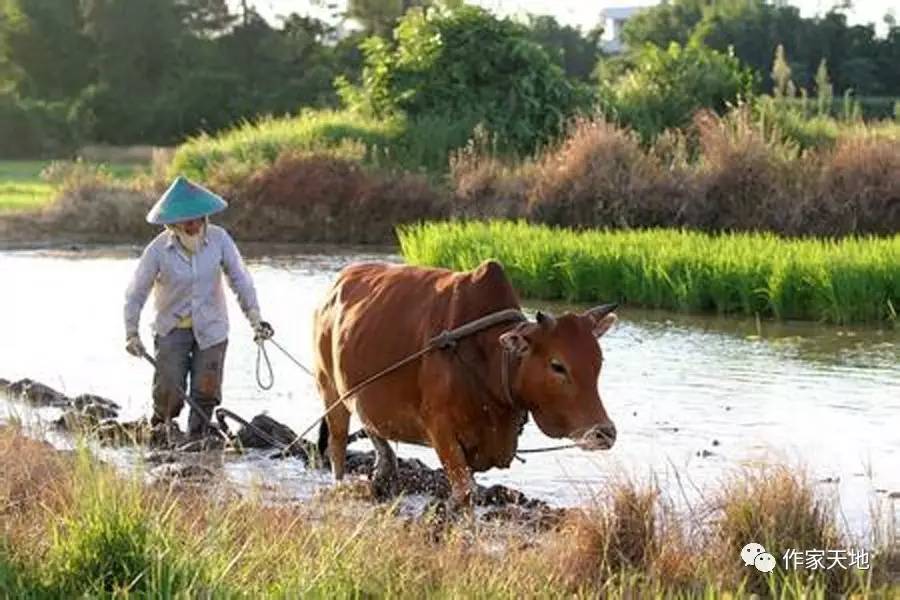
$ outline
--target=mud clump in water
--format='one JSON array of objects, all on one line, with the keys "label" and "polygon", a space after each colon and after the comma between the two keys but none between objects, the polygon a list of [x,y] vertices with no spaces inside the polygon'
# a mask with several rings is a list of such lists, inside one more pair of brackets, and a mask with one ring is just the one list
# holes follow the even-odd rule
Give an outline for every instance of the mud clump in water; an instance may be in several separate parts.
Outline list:
[{"label": "mud clump in water", "polygon": [[70,406],[71,401],[67,396],[44,384],[27,378],[10,383],[8,382],[4,385],[7,396],[12,400],[22,402],[35,407],[46,407],[65,408]]},{"label": "mud clump in water", "polygon": [[[113,447],[140,446],[151,450],[145,460],[154,466],[148,475],[157,483],[173,482],[196,483],[209,482],[215,475],[209,467],[195,463],[201,457],[228,449],[240,450],[246,448],[280,450],[270,458],[282,458],[286,455],[299,458],[311,468],[328,468],[328,457],[319,457],[317,444],[304,439],[299,439],[292,429],[265,414],[257,415],[248,423],[237,417],[243,426],[234,436],[229,434],[224,420],[220,418],[220,430],[228,434],[227,441],[215,431],[199,437],[183,433],[175,422],[152,426],[146,418],[123,422],[117,420],[120,406],[111,400],[92,394],[84,394],[71,398],[42,383],[27,379],[11,382],[0,378],[0,391],[5,390],[10,399],[24,402],[37,407],[63,408],[64,412],[54,423],[60,431],[89,435],[104,445]],[[552,508],[546,502],[529,498],[519,491],[499,485],[487,487],[475,485],[473,504],[487,509],[481,518],[533,525],[539,528],[552,527],[561,520],[566,510]],[[398,459],[396,478],[397,492],[406,495],[432,496],[436,514],[449,513],[450,485],[442,469],[432,469],[418,459]],[[347,453],[347,473],[371,478],[374,469],[375,452],[351,451]],[[351,436],[351,441],[366,436],[358,433]]]}]

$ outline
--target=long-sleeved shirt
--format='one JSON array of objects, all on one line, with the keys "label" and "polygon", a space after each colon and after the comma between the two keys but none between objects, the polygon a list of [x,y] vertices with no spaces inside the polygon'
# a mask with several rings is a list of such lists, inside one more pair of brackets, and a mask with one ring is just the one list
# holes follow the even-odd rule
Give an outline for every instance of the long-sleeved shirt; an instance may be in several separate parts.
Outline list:
[{"label": "long-sleeved shirt", "polygon": [[154,289],[156,316],[152,329],[156,335],[165,335],[173,329],[181,318],[190,315],[194,334],[201,350],[226,340],[228,335],[228,318],[222,282],[224,272],[242,310],[252,324],[259,320],[259,308],[255,288],[234,241],[223,228],[208,224],[204,238],[193,255],[187,254],[170,231],[163,232],[146,247],[141,257],[133,279],[126,292],[124,312],[126,335],[136,335],[138,331],[140,314],[151,290]]}]

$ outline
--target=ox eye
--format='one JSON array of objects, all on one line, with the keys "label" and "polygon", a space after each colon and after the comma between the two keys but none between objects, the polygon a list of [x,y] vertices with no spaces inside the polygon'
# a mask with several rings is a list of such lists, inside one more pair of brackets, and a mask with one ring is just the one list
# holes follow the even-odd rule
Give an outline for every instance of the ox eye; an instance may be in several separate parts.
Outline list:
[{"label": "ox eye", "polygon": [[551,359],[550,364],[551,369],[556,373],[560,375],[567,375],[567,370],[563,363],[556,359]]}]

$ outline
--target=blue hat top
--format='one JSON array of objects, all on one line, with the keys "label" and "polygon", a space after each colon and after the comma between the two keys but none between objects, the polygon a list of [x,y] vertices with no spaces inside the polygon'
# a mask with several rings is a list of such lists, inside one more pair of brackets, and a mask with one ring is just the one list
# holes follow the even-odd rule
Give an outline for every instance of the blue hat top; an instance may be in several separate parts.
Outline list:
[{"label": "blue hat top", "polygon": [[201,186],[190,181],[184,177],[178,176],[149,212],[146,219],[149,223],[159,225],[167,225],[207,216],[223,211],[227,206],[227,202],[216,194]]}]

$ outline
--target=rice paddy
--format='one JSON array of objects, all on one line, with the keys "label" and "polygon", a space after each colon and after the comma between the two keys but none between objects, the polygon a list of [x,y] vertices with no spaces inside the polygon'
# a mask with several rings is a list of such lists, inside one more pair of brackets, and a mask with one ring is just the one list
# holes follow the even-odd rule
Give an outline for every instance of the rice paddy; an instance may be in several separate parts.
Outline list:
[{"label": "rice paddy", "polygon": [[895,322],[900,304],[900,236],[829,239],[785,239],[772,234],[712,234],[672,229],[606,231],[600,230],[577,231],[509,221],[423,223],[397,229],[403,255],[409,263],[466,270],[491,257],[501,261],[517,290],[527,298],[581,302],[620,301],[636,305],[687,312],[708,312],[818,321],[840,324],[855,322]]}]

